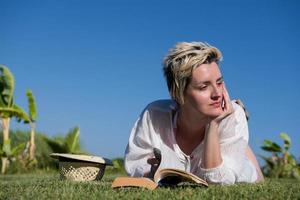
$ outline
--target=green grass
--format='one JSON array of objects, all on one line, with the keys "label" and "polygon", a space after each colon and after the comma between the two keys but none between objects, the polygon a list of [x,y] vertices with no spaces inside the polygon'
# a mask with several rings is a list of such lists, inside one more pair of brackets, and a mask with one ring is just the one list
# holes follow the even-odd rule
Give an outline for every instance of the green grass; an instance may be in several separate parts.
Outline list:
[{"label": "green grass", "polygon": [[53,173],[47,174],[43,173],[12,175],[0,175],[0,199],[86,199],[152,199],[227,199],[300,199],[300,181],[293,179],[267,179],[265,183],[261,184],[240,184],[229,186],[211,186],[208,188],[194,187],[161,188],[151,191],[146,189],[138,188],[111,189],[111,182],[116,176],[124,174],[115,174],[107,172],[102,180],[98,182],[91,182],[85,183],[65,181],[59,180],[58,173]]}]

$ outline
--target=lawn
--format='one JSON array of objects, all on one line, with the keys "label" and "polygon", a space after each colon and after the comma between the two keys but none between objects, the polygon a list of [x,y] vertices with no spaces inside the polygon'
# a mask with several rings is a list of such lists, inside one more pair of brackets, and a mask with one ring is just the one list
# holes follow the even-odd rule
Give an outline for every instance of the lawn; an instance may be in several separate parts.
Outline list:
[{"label": "lawn", "polygon": [[194,187],[162,188],[152,191],[146,189],[136,188],[128,188],[115,190],[110,187],[113,179],[117,176],[123,174],[116,174],[107,172],[101,181],[84,183],[65,181],[59,180],[58,173],[40,173],[15,175],[0,175],[0,199],[90,199],[152,199],[227,199],[300,199],[300,181],[293,179],[267,179],[265,183],[261,184],[241,184],[230,186],[211,186],[208,188]]}]

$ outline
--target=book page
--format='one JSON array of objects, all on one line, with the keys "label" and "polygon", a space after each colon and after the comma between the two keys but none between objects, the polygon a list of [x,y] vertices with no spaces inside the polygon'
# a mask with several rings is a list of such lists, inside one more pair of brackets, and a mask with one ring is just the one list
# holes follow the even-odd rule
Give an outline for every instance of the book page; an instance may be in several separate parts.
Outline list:
[{"label": "book page", "polygon": [[156,183],[164,184],[169,185],[176,185],[181,182],[187,182],[196,183],[204,186],[208,186],[208,183],[204,180],[197,176],[191,173],[186,172],[182,170],[169,168],[165,168],[167,169],[162,169],[157,171],[155,174],[154,179]]}]

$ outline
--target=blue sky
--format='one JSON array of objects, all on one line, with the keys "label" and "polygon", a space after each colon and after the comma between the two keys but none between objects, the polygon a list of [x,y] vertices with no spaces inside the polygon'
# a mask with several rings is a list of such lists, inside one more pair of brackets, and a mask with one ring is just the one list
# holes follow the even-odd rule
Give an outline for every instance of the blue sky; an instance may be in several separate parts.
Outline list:
[{"label": "blue sky", "polygon": [[[281,144],[279,132],[287,132],[292,138],[292,151],[299,159],[300,153],[300,103],[299,105],[300,93],[298,79],[300,75],[300,17],[298,1],[275,0],[271,1],[216,1],[107,1],[76,0],[28,1],[0,0],[1,15],[0,22],[0,63],[7,65],[13,73],[16,79],[15,102],[27,109],[25,92],[28,88],[32,89],[37,101],[38,109],[37,130],[50,136],[63,134],[76,125],[80,126],[82,145],[90,153],[111,158],[122,156],[127,143],[130,131],[139,114],[147,104],[154,100],[169,98],[161,67],[162,60],[169,48],[179,41],[204,41],[218,47],[223,53],[221,68],[231,98],[241,98],[251,114],[249,123],[250,143],[256,154],[262,154],[260,147],[264,139],[274,140]],[[27,126],[13,122],[12,129],[28,129]]]}]

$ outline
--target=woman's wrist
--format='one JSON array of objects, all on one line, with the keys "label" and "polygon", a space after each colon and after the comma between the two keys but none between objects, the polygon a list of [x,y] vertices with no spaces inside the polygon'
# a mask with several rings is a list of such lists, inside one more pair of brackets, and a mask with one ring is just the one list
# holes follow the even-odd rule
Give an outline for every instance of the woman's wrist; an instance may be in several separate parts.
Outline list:
[{"label": "woman's wrist", "polygon": [[220,121],[218,120],[211,120],[211,122],[209,124],[209,128],[219,128]]},{"label": "woman's wrist", "polygon": [[206,132],[205,136],[206,135],[211,135],[218,134],[219,130],[219,124],[221,123],[212,120],[208,125]]}]

